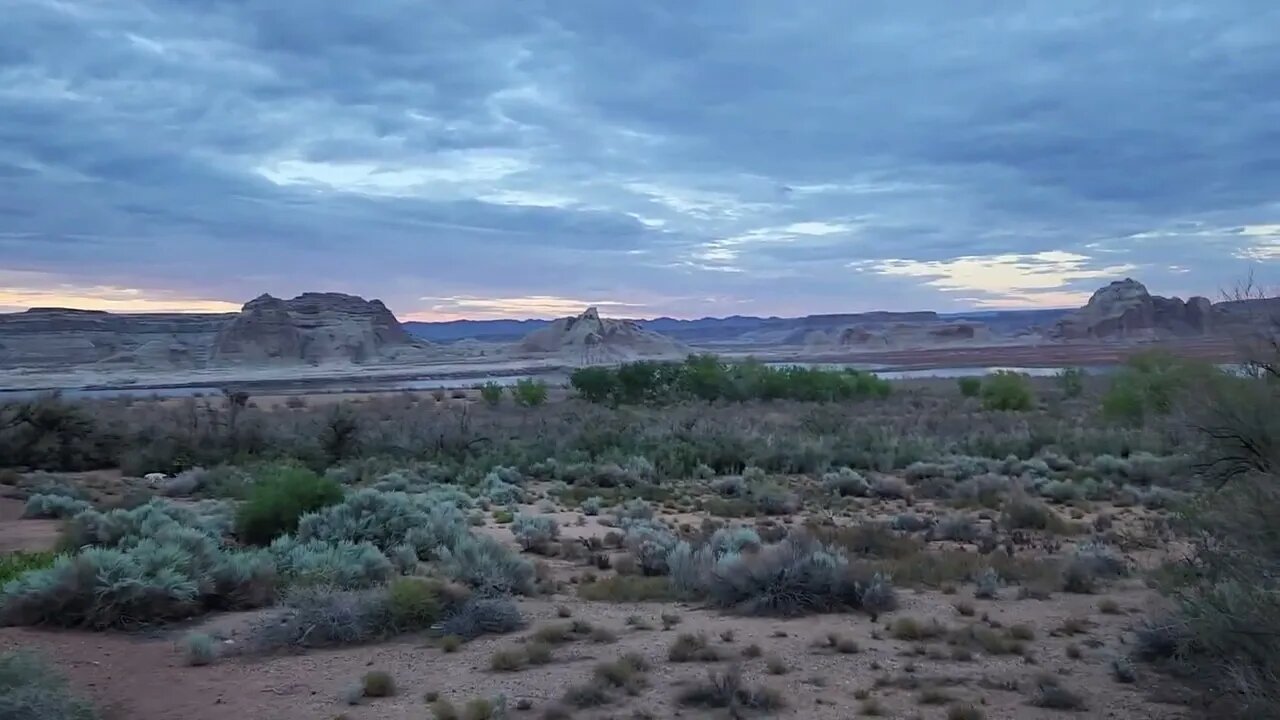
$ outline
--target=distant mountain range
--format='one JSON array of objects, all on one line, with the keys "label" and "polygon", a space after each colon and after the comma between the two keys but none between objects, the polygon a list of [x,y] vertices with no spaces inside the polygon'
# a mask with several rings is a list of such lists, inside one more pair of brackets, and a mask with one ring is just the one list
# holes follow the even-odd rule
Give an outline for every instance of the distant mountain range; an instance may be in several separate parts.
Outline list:
[{"label": "distant mountain range", "polygon": [[[1015,333],[1021,330],[1051,325],[1070,311],[1063,309],[1042,310],[998,310],[943,314],[930,311],[904,312],[877,311],[864,313],[812,315],[794,318],[742,316],[714,317],[686,320],[667,317],[633,320],[640,327],[681,341],[728,342],[764,332],[790,332],[798,330],[827,330],[854,324],[869,326],[942,321],[961,322],[980,322],[1001,333]],[[553,321],[537,319],[518,320],[501,319],[497,320],[459,320],[443,322],[404,322],[403,327],[414,336],[437,343],[450,343],[465,340],[488,342],[515,342],[534,331],[550,326]]]}]

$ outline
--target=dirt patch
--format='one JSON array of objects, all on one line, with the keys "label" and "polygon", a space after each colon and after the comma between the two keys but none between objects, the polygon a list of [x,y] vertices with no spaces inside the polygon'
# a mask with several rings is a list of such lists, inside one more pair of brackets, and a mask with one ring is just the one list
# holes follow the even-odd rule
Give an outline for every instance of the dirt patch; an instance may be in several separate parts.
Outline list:
[{"label": "dirt patch", "polygon": [[58,542],[62,522],[57,520],[21,519],[26,502],[9,498],[0,498],[0,554],[18,551],[41,551],[54,549]]}]

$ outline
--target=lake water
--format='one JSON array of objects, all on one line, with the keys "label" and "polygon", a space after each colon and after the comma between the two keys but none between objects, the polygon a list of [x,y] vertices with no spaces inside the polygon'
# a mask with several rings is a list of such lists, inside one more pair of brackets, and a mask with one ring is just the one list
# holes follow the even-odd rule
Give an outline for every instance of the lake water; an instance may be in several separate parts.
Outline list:
[{"label": "lake water", "polygon": [[[453,377],[376,381],[361,381],[347,380],[331,383],[263,383],[244,386],[251,395],[277,395],[364,392],[391,392],[405,390],[429,390],[443,388],[471,387],[486,382],[494,382],[508,387],[525,378],[540,377],[553,384],[564,381],[555,376],[524,374],[464,378]],[[802,365],[832,369],[851,367],[870,371],[887,380],[974,377],[979,377],[1001,370],[1015,371],[1036,377],[1054,376],[1064,369],[1056,367],[966,367],[911,370],[878,369],[873,367],[823,363],[780,363],[768,363],[774,366]],[[140,398],[162,398],[218,395],[223,391],[218,386],[192,386],[188,387],[171,387],[68,389],[61,391],[62,397],[78,399],[96,399],[125,397]],[[21,390],[0,390],[0,402],[37,398],[43,391]],[[1107,372],[1109,367],[1090,367],[1085,370],[1090,374]]]}]

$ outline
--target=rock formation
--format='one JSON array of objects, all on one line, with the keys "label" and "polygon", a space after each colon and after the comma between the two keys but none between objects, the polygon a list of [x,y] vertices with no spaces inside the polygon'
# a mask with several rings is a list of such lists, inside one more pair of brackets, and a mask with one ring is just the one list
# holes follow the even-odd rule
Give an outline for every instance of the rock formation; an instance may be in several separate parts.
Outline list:
[{"label": "rock formation", "polygon": [[364,363],[403,357],[428,348],[428,344],[409,335],[382,302],[336,293],[307,293],[287,301],[265,294],[246,304],[243,309],[222,327],[214,340],[211,361],[216,364],[300,362],[315,364],[335,362]]},{"label": "rock formation", "polygon": [[192,368],[203,365],[208,359],[213,338],[222,324],[231,316],[223,314],[113,314],[108,312],[54,308],[35,308],[24,312],[0,315],[0,367],[15,368],[20,367],[58,369],[102,363],[114,366],[130,365],[146,369]]},{"label": "rock formation", "polygon": [[179,370],[231,365],[306,363],[358,363],[419,359],[427,355],[432,345],[409,335],[383,303],[346,295],[311,293],[286,301],[265,295],[250,302],[238,314],[116,314],[99,311],[39,308],[12,314],[0,314],[0,368],[49,369],[98,368],[117,370]]},{"label": "rock formation", "polygon": [[988,328],[978,323],[955,323],[938,321],[911,323],[897,323],[887,326],[866,325],[862,324],[824,331],[807,331],[802,337],[803,345],[812,346],[869,349],[894,347],[901,348],[923,348],[982,340],[990,340],[992,335]]},{"label": "rock formation", "polygon": [[627,361],[642,358],[674,358],[684,356],[688,351],[684,346],[658,333],[644,329],[632,321],[600,318],[597,308],[591,307],[581,315],[557,319],[548,326],[532,332],[516,345],[515,351],[520,354],[554,354],[580,364]]},{"label": "rock formation", "polygon": [[1127,278],[1112,283],[1096,291],[1084,307],[1065,316],[1055,325],[1050,334],[1054,338],[1065,340],[1094,339],[1155,339],[1160,337],[1205,335],[1212,331],[1212,304],[1204,297],[1194,297],[1185,302],[1178,298],[1167,298],[1151,295],[1143,283]]}]

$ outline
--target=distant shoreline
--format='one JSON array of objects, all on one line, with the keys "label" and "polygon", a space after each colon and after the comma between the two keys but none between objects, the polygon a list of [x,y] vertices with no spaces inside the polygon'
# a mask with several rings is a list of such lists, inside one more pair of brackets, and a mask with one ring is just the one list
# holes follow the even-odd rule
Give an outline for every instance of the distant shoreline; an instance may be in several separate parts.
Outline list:
[{"label": "distant shoreline", "polygon": [[[29,375],[30,384],[0,388],[0,399],[51,392],[104,394],[117,391],[126,394],[198,389],[212,394],[227,389],[251,392],[307,393],[332,388],[337,392],[454,389],[496,379],[511,381],[517,378],[566,376],[576,367],[554,358],[471,363],[463,362],[436,366],[334,366],[330,368],[265,367],[140,373],[130,373],[134,381],[98,377],[90,370],[69,371],[61,383],[56,372]],[[893,372],[992,367],[1053,368],[1074,366],[1099,367],[1119,364],[1136,352],[1158,348],[1183,356],[1217,362],[1229,362],[1238,359],[1233,343],[1220,339],[1189,340],[1143,343],[1064,343],[1060,344],[957,346],[865,352],[815,352],[811,350],[780,348],[718,353],[730,362],[753,358],[770,363],[847,365],[872,372]]]}]

